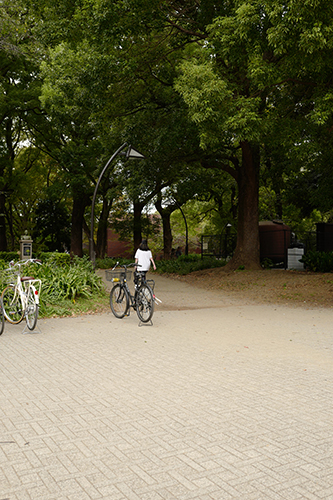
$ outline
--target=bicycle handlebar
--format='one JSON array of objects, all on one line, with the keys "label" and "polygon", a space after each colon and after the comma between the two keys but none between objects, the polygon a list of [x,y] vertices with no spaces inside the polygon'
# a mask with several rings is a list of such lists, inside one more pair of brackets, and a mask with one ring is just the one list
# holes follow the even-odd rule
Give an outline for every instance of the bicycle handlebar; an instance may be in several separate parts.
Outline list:
[{"label": "bicycle handlebar", "polygon": [[29,263],[36,263],[40,265],[42,264],[42,261],[38,259],[26,259],[28,260],[23,260],[15,262],[13,260],[9,262],[9,266],[12,267],[18,266],[25,265]]},{"label": "bicycle handlebar", "polygon": [[[125,269],[125,270],[129,267],[135,267],[133,266],[141,267],[141,265],[134,262],[135,263],[126,264],[128,265],[124,264],[123,264],[118,267],[121,267]],[[112,271],[116,269],[116,266],[117,268],[119,264],[119,260],[112,269]]]}]

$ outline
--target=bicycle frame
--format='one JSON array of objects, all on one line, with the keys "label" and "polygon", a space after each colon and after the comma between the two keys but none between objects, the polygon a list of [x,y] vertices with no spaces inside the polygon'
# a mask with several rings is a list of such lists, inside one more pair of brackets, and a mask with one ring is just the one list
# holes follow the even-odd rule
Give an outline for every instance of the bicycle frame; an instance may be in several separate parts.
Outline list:
[{"label": "bicycle frame", "polygon": [[136,283],[135,278],[134,279],[135,288],[138,289],[143,284],[147,286],[152,290],[154,302],[157,303],[163,303],[160,299],[156,297],[154,290],[155,283],[153,279],[147,279],[146,272],[140,271],[136,271],[138,279]]},{"label": "bicycle frame", "polygon": [[[8,308],[12,307],[16,308],[19,303],[20,305],[17,311],[19,315],[13,320],[6,314],[7,306],[4,315],[9,322],[16,324],[20,322],[25,316],[29,330],[31,330],[35,328],[38,316],[39,297],[41,290],[41,280],[26,276],[22,277],[21,274],[21,268],[22,266],[31,262],[40,262],[35,259],[30,259],[26,261],[20,261],[16,263],[10,262],[11,267],[5,271],[8,275],[8,286],[2,291],[2,298],[11,288],[12,292],[11,298],[9,293],[9,299]],[[32,306],[32,300],[33,302],[33,309]],[[34,312],[36,309],[36,315]]]},{"label": "bicycle frame", "polygon": [[128,296],[130,300],[130,307],[134,308],[136,299],[136,289],[133,295],[129,288],[126,277],[124,277],[120,282],[121,286],[125,288],[128,294]]},{"label": "bicycle frame", "polygon": [[[106,278],[111,280],[114,284],[114,285],[110,292],[110,303],[111,309],[115,316],[120,319],[127,315],[128,317],[130,307],[136,310],[136,311],[141,323],[146,323],[151,320],[153,314],[155,298],[153,291],[144,278],[145,277],[140,274],[138,282],[134,281],[135,289],[134,294],[132,294],[129,288],[127,280],[127,265],[120,266],[125,270],[122,272],[118,272],[116,276],[114,276],[118,263],[118,261],[112,270],[106,270]],[[118,311],[118,304],[123,304]],[[124,294],[123,294],[118,290],[124,290]],[[130,267],[137,265],[134,262]]]},{"label": "bicycle frame", "polygon": [[21,277],[21,267],[25,264],[19,263],[14,264],[11,268],[12,271],[16,267],[18,267],[19,271],[16,279],[16,283],[11,283],[15,288],[14,298],[16,298],[18,294],[22,303],[23,309],[26,310],[28,302],[28,293],[30,289],[32,289],[36,304],[39,305],[39,298],[41,290],[41,280],[30,277]]}]

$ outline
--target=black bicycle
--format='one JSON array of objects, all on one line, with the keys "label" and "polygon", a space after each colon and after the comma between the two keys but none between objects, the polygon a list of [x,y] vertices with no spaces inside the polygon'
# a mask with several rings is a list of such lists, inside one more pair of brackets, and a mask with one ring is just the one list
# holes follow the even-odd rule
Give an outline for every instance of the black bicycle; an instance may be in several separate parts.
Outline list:
[{"label": "black bicycle", "polygon": [[132,295],[129,289],[127,280],[130,279],[132,271],[127,268],[137,266],[135,263],[118,266],[118,262],[112,270],[106,270],[106,279],[114,283],[110,293],[110,306],[115,317],[120,319],[129,314],[130,306],[135,310],[140,321],[144,323],[151,321],[154,310],[154,291],[153,293],[154,284],[153,280],[146,280],[145,272],[135,271],[134,276],[134,295]]}]

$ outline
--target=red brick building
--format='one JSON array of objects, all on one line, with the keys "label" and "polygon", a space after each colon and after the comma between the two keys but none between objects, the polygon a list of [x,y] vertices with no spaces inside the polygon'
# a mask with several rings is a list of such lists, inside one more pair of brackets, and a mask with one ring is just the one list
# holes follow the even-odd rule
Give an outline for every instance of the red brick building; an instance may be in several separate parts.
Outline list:
[{"label": "red brick building", "polygon": [[121,240],[119,239],[119,235],[115,233],[112,229],[108,228],[107,231],[107,257],[114,257],[133,258],[133,246],[131,241]]}]

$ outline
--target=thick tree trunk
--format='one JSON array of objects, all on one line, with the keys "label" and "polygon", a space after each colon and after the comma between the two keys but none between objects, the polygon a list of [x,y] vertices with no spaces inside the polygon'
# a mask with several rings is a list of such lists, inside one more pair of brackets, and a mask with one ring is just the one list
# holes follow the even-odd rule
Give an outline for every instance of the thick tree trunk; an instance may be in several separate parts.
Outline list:
[{"label": "thick tree trunk", "polygon": [[87,205],[88,198],[80,193],[74,193],[71,226],[71,246],[70,250],[71,254],[81,257],[83,256],[82,240],[82,235],[84,216],[85,209]]},{"label": "thick tree trunk", "polygon": [[172,245],[173,239],[170,219],[173,211],[177,208],[175,205],[171,205],[166,208],[163,208],[162,205],[161,197],[159,197],[155,204],[155,206],[160,215],[162,219],[163,237],[163,258],[167,260],[171,258]]},{"label": "thick tree trunk", "polygon": [[242,153],[242,165],[239,167],[237,175],[239,204],[238,202],[238,220],[237,243],[234,255],[231,261],[226,265],[226,270],[233,270],[242,267],[246,269],[261,269],[260,262],[259,229],[259,212],[258,208],[259,198],[259,167],[260,163],[259,146],[258,146],[245,141],[241,143]]}]

